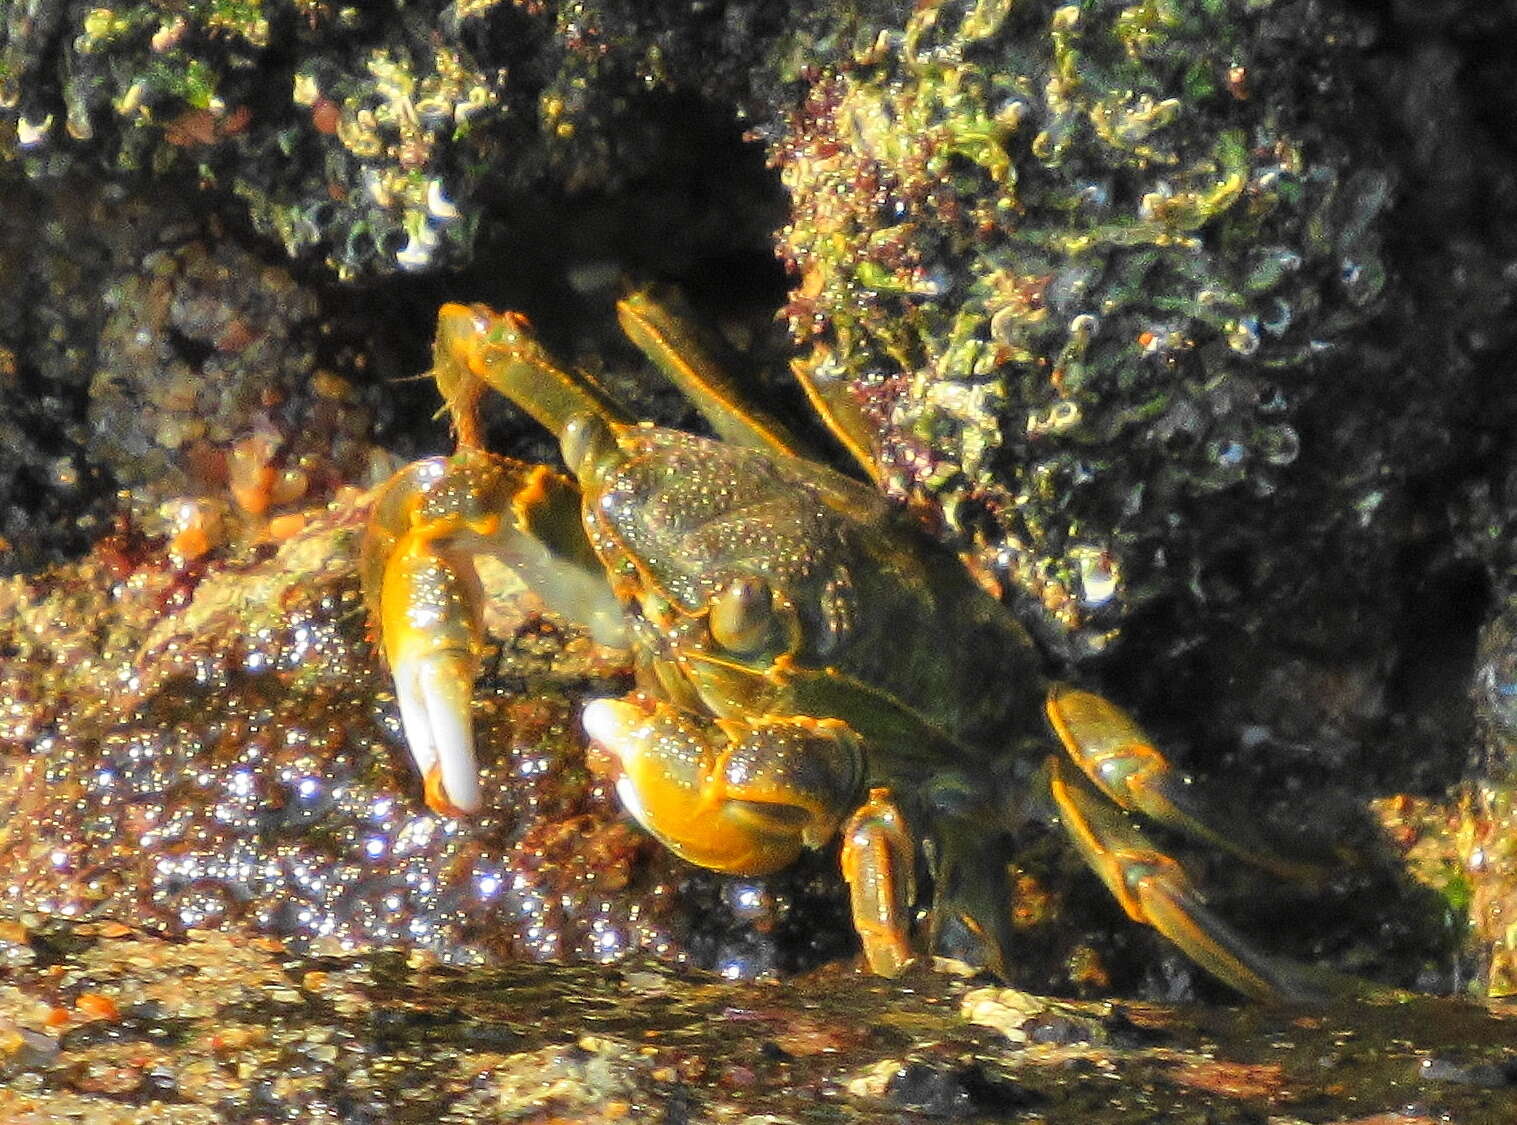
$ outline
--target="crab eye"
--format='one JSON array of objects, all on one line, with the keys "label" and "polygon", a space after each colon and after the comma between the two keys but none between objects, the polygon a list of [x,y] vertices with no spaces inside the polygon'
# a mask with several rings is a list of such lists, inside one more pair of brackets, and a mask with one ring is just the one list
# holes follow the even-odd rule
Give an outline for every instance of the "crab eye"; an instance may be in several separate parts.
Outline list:
[{"label": "crab eye", "polygon": [[709,617],[709,628],[713,639],[724,649],[741,654],[749,654],[760,651],[770,639],[775,621],[773,594],[770,586],[764,579],[749,576],[734,579],[712,599]]}]

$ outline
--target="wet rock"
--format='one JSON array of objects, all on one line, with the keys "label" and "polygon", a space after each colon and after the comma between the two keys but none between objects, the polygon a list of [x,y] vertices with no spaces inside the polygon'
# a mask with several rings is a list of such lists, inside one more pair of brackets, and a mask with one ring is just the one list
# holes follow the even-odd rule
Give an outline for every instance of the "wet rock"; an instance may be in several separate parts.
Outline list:
[{"label": "wet rock", "polygon": [[900,1065],[887,1081],[883,1094],[884,1100],[905,1110],[932,1118],[958,1119],[983,1114],[1013,1112],[1026,1109],[1035,1102],[1033,1098],[1010,1083],[993,1080],[979,1064],[945,1065],[941,1062],[916,1060]]},{"label": "wet rock", "polygon": [[[188,586],[172,567],[140,569],[120,587],[101,567],[86,566],[67,583],[8,589],[15,637],[8,673],[6,745],[28,751],[12,763],[0,843],[12,860],[3,894],[13,911],[103,915],[180,930],[213,926],[247,927],[332,949],[401,944],[464,960],[504,952],[611,957],[648,939],[668,948],[669,932],[645,910],[602,909],[624,893],[639,842],[586,777],[570,737],[568,696],[502,701],[496,716],[507,747],[497,767],[518,780],[500,791],[510,798],[476,825],[449,823],[417,811],[403,762],[393,757],[394,721],[380,700],[387,692],[368,643],[353,571],[356,510],[302,532],[269,557],[205,574]],[[64,606],[96,606],[72,620]],[[584,922],[564,930],[565,910]],[[101,697],[103,679],[122,685]]]},{"label": "wet rock", "polygon": [[[422,806],[400,735],[390,684],[371,644],[358,586],[356,541],[366,510],[361,498],[350,492],[286,541],[218,551],[206,566],[186,573],[162,547],[136,556],[129,570],[113,555],[0,587],[9,657],[0,670],[0,743],[7,773],[0,794],[0,907],[9,918],[108,918],[178,934],[207,929],[274,936],[311,953],[398,947],[461,964],[567,959],[611,963],[640,951],[751,980],[848,952],[851,932],[837,913],[814,905],[841,901],[834,864],[820,860],[775,880],[728,884],[676,862],[622,815],[606,779],[588,772],[577,712],[587,695],[620,693],[628,687],[623,657],[542,617],[505,570],[493,571],[490,631],[497,638],[477,715],[487,806],[468,821],[437,817]],[[53,948],[46,940],[11,952],[22,961]]]},{"label": "wet rock", "polygon": [[1484,1062],[1461,1064],[1446,1058],[1430,1058],[1422,1061],[1418,1069],[1419,1078],[1432,1082],[1440,1082],[1474,1086],[1490,1089],[1501,1089],[1517,1084],[1517,1058],[1498,1062]]},{"label": "wet rock", "polygon": [[193,566],[221,545],[298,526],[301,511],[328,502],[341,485],[365,485],[392,464],[373,440],[379,391],[354,384],[358,354],[339,328],[317,324],[315,292],[225,235],[219,223],[170,192],[150,201],[80,179],[55,192],[33,189],[0,172],[17,202],[0,220],[0,253],[12,281],[0,315],[0,425],[13,434],[0,488],[0,572],[13,573],[76,557],[127,521],[143,537],[167,537],[180,566]]},{"label": "wet rock", "polygon": [[1011,1043],[1062,1045],[1081,1043],[1106,1043],[1109,1039],[1105,1020],[1092,1020],[1086,1012],[1050,999],[1011,989],[981,988],[965,993],[962,1003],[962,1015],[969,1022],[999,1030]]},{"label": "wet rock", "polygon": [[[364,395],[339,373],[318,366],[314,351],[320,336],[315,295],[278,266],[267,266],[227,239],[214,246],[192,239],[171,247],[151,249],[104,282],[102,297],[108,311],[96,346],[87,417],[91,456],[132,496],[135,520],[149,534],[166,531],[185,560],[199,559],[233,533],[220,522],[260,520],[326,503],[338,485],[372,483],[373,472],[387,465],[371,442],[375,395]],[[179,509],[199,504],[201,510],[186,516]]]},{"label": "wet rock", "polygon": [[[783,986],[744,984],[640,960],[616,969],[585,964],[464,968],[404,954],[310,957],[276,942],[196,930],[170,941],[113,924],[55,924],[44,950],[39,932],[10,935],[39,956],[0,977],[0,1111],[7,1120],[204,1121],[284,1116],[378,1122],[461,1117],[492,1124],[556,1114],[586,1121],[706,1119],[813,1121],[820,1107],[868,1125],[899,1121],[904,1113],[948,1121],[1034,1113],[1052,1125],[1110,1125],[1130,1121],[1135,1104],[1156,1120],[1398,1121],[1416,1101],[1428,1119],[1505,1120],[1517,1105],[1511,1087],[1487,1081],[1509,1067],[1504,1018],[1472,1005],[1403,997],[1308,1012],[1131,1005],[1126,1014],[1146,1033],[1142,1042],[1025,1045],[961,1019],[966,986],[946,976],[923,974],[902,985],[837,971],[812,975]],[[1100,1021],[1106,1006],[1067,1004],[1067,1015]],[[87,993],[111,1000],[82,1005]]]}]

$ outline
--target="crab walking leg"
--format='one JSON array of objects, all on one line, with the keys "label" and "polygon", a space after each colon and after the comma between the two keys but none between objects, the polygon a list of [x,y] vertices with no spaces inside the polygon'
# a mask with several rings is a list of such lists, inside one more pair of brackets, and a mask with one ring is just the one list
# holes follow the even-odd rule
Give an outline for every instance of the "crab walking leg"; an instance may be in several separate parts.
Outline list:
[{"label": "crab walking leg", "polygon": [[808,456],[803,444],[787,428],[749,402],[699,344],[696,331],[669,306],[644,290],[617,301],[618,320],[626,336],[648,357],[697,409],[722,439],[745,447],[794,456]]},{"label": "crab walking leg", "polygon": [[1275,1002],[1301,998],[1270,959],[1256,950],[1205,905],[1205,901],[1176,861],[1158,851],[1121,811],[1106,801],[1091,785],[1053,756],[1047,762],[1050,789],[1067,832],[1090,867],[1098,874],[1131,919],[1153,927],[1207,972],[1254,999]]},{"label": "crab walking leg", "polygon": [[502,558],[554,610],[586,626],[602,642],[617,643],[622,637],[621,611],[589,549],[579,522],[579,494],[570,481],[544,469],[467,448],[451,457],[421,461],[398,472],[376,495],[365,532],[361,572],[371,619],[394,682],[408,748],[424,779],[427,805],[444,816],[473,812],[481,805],[471,712],[473,684],[479,670],[482,633],[482,596],[474,558],[485,553]]},{"label": "crab walking leg", "polygon": [[622,771],[616,789],[628,811],[654,836],[681,857],[700,866],[731,874],[765,874],[788,866],[805,847],[822,847],[836,832],[845,813],[856,804],[862,787],[864,759],[857,737],[842,721],[791,716],[739,721],[714,719],[667,704],[638,697],[636,701],[601,699],[587,704],[582,721],[590,737],[618,759]]},{"label": "crab walking leg", "polygon": [[842,829],[841,869],[850,889],[852,921],[861,939],[866,959],[873,974],[891,979],[901,974],[913,958],[909,941],[910,911],[915,898],[915,849],[902,816],[886,788],[872,788],[865,803],[852,814]]},{"label": "crab walking leg", "polygon": [[1050,688],[1045,705],[1049,721],[1073,761],[1106,797],[1123,808],[1141,812],[1156,822],[1199,841],[1221,848],[1245,861],[1286,878],[1310,880],[1322,877],[1322,869],[1310,863],[1295,861],[1277,855],[1242,819],[1230,818],[1225,829],[1213,824],[1222,813],[1210,806],[1199,788],[1186,773],[1172,767],[1129,714],[1102,696],[1058,684]]},{"label": "crab walking leg", "polygon": [[1004,980],[1009,978],[1009,958],[1014,948],[1012,921],[1013,892],[1009,875],[1006,842],[998,830],[996,815],[988,808],[971,804],[958,807],[951,790],[960,788],[958,784],[929,795],[938,809],[927,818],[932,827],[928,841],[929,865],[934,885],[929,934],[929,948],[938,948],[944,924],[954,919],[977,938],[984,966]]}]

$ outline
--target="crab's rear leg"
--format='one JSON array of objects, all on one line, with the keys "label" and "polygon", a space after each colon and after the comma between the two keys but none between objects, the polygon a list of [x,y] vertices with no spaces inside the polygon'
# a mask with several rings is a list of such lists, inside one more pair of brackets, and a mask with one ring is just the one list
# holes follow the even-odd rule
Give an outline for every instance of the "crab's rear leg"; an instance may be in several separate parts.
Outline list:
[{"label": "crab's rear leg", "polygon": [[1256,999],[1275,1002],[1307,998],[1284,966],[1256,950],[1211,910],[1176,860],[1157,850],[1125,815],[1055,756],[1046,763],[1051,793],[1059,809],[1064,826],[1091,868],[1098,874],[1132,920],[1155,928],[1202,968],[1239,991]]},{"label": "crab's rear leg", "polygon": [[548,470],[466,447],[452,457],[423,460],[398,471],[379,491],[372,506],[363,541],[361,573],[371,621],[394,680],[407,746],[425,781],[427,805],[444,815],[475,811],[480,804],[471,710],[474,681],[479,671],[482,630],[482,597],[474,560],[481,555],[500,556],[554,612],[586,625],[604,643],[620,642],[621,612],[585,539],[579,519],[579,493],[572,481]]},{"label": "crab's rear leg", "polygon": [[1171,829],[1224,850],[1253,865],[1290,879],[1313,880],[1321,878],[1324,870],[1315,864],[1279,855],[1246,820],[1224,812],[1219,802],[1205,794],[1190,776],[1172,766],[1128,713],[1102,696],[1060,684],[1050,688],[1045,706],[1051,725],[1073,761],[1105,796],[1121,807],[1138,812]]}]

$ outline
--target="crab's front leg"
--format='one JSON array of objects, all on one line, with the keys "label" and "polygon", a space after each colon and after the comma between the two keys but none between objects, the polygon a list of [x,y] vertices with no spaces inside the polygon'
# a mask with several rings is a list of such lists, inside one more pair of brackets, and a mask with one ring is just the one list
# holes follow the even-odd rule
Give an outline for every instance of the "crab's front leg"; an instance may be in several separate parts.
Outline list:
[{"label": "crab's front leg", "polygon": [[398,471],[380,490],[371,509],[363,543],[361,573],[371,620],[394,682],[407,745],[424,781],[426,801],[433,810],[450,816],[477,810],[480,800],[471,712],[472,688],[479,669],[482,633],[482,596],[474,558],[493,554],[509,564],[552,610],[588,626],[599,641],[621,642],[621,612],[584,537],[579,518],[579,493],[572,481],[549,470],[465,447],[452,457],[423,460]]}]

